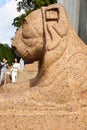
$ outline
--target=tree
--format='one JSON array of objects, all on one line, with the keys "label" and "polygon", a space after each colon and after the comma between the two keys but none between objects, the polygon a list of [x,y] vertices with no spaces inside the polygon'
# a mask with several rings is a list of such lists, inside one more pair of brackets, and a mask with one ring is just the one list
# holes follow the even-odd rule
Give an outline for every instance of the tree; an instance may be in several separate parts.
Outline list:
[{"label": "tree", "polygon": [[7,44],[4,44],[0,43],[0,60],[1,62],[3,58],[6,58],[8,60],[8,64],[11,65],[15,56],[15,54],[13,50],[12,51],[12,47],[11,49]]},{"label": "tree", "polygon": [[[41,6],[45,6],[55,3],[57,3],[57,0],[20,0],[22,1],[18,2],[17,6],[17,10],[20,12],[22,9],[26,12],[27,12],[40,8]],[[16,0],[16,1],[17,1],[18,0]]]},{"label": "tree", "polygon": [[57,0],[21,0],[21,1],[17,3],[17,11],[21,12],[19,11],[24,10],[25,13],[21,15],[18,17],[14,18],[12,25],[15,25],[13,26],[19,28],[20,27],[25,16],[29,14],[30,12],[39,8],[42,6],[47,6],[54,3],[57,3]]}]

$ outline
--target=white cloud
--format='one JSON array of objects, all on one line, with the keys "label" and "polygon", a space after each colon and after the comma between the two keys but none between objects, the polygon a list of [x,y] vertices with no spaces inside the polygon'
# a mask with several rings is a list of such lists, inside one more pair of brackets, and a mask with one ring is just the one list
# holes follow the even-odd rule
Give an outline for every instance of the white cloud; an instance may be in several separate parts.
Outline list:
[{"label": "white cloud", "polygon": [[7,3],[1,7],[0,8],[0,43],[5,43],[9,45],[11,45],[11,38],[14,37],[15,32],[16,28],[13,27],[15,26],[12,26],[13,19],[18,16],[20,15],[18,11],[17,13],[16,7],[17,9],[17,4],[18,0],[17,2],[14,0],[8,0],[6,1]]}]

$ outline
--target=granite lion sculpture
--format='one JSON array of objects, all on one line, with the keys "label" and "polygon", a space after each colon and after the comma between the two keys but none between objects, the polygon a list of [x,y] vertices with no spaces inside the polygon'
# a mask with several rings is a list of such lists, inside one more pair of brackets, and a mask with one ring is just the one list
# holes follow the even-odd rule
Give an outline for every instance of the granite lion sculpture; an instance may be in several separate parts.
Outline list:
[{"label": "granite lion sculpture", "polygon": [[42,8],[32,12],[24,19],[23,24],[18,31],[17,31],[13,41],[12,46],[22,57],[24,60],[32,62],[33,61],[37,61],[38,59],[38,73],[35,79],[31,80],[30,83],[30,87],[34,86],[34,90],[36,85],[37,92],[40,88],[40,94],[45,95],[43,96],[45,97],[41,96],[43,100],[44,98],[47,100],[53,101],[59,103],[63,103],[68,102],[72,100],[73,94],[74,91],[77,96],[76,92],[77,93],[81,93],[79,95],[83,93],[87,93],[87,47],[85,43],[80,39],[74,30],[69,20],[66,12],[64,8],[61,4],[54,4],[47,7],[42,7]]},{"label": "granite lion sculpture", "polygon": [[32,12],[24,19],[23,24],[17,32],[15,37],[14,38],[12,46],[22,57],[25,60],[30,62],[39,60],[38,61],[38,74],[34,83],[34,87],[35,85],[42,86],[48,86],[56,83],[56,86],[60,86],[66,83],[69,87],[72,83],[78,86],[86,86],[87,84],[87,47],[77,35],[73,29],[67,16],[65,9],[59,4],[54,4],[47,7],[42,7],[42,8]]},{"label": "granite lion sculpture", "polygon": [[13,49],[19,53],[24,60],[29,62],[38,61],[38,73],[36,77],[28,81],[28,85],[22,83],[22,85],[19,83],[16,88],[12,83],[10,88],[6,87],[4,93],[0,94],[0,107],[1,117],[0,124],[1,122],[0,129],[9,129],[20,130],[18,129],[29,130],[86,130],[87,126],[87,46],[83,42],[77,35],[72,27],[68,18],[65,10],[63,6],[59,4],[54,4],[47,7],[41,7],[41,9],[34,11],[27,16],[24,20],[22,25],[16,33],[12,45]]}]

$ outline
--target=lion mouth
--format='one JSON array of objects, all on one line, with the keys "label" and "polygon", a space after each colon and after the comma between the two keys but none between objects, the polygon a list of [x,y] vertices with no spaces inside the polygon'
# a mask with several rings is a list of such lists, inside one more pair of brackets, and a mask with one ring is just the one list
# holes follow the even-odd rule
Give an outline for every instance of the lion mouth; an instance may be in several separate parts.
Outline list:
[{"label": "lion mouth", "polygon": [[26,50],[22,56],[23,59],[27,57],[28,55],[28,51]]},{"label": "lion mouth", "polygon": [[21,57],[26,61],[32,62],[33,60],[32,59],[32,55],[28,52],[30,51],[26,50],[25,51],[24,53]]}]

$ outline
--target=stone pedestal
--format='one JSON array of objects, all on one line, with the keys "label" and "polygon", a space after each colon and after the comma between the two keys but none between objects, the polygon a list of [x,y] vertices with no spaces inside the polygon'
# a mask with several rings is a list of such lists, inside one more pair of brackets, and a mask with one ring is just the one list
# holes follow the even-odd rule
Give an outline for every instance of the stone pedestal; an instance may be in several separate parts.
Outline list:
[{"label": "stone pedestal", "polygon": [[[77,112],[73,112],[58,110],[57,109],[54,105],[54,107],[50,106],[51,107],[42,106],[36,107],[34,106],[28,107],[26,103],[26,105],[22,104],[24,105],[20,104],[22,105],[14,106],[9,106],[9,108],[4,108],[3,112],[4,113],[0,113],[0,129],[3,130],[85,130],[87,129],[86,122],[86,118],[82,117],[81,113]],[[0,111],[1,112],[1,109]]]}]

